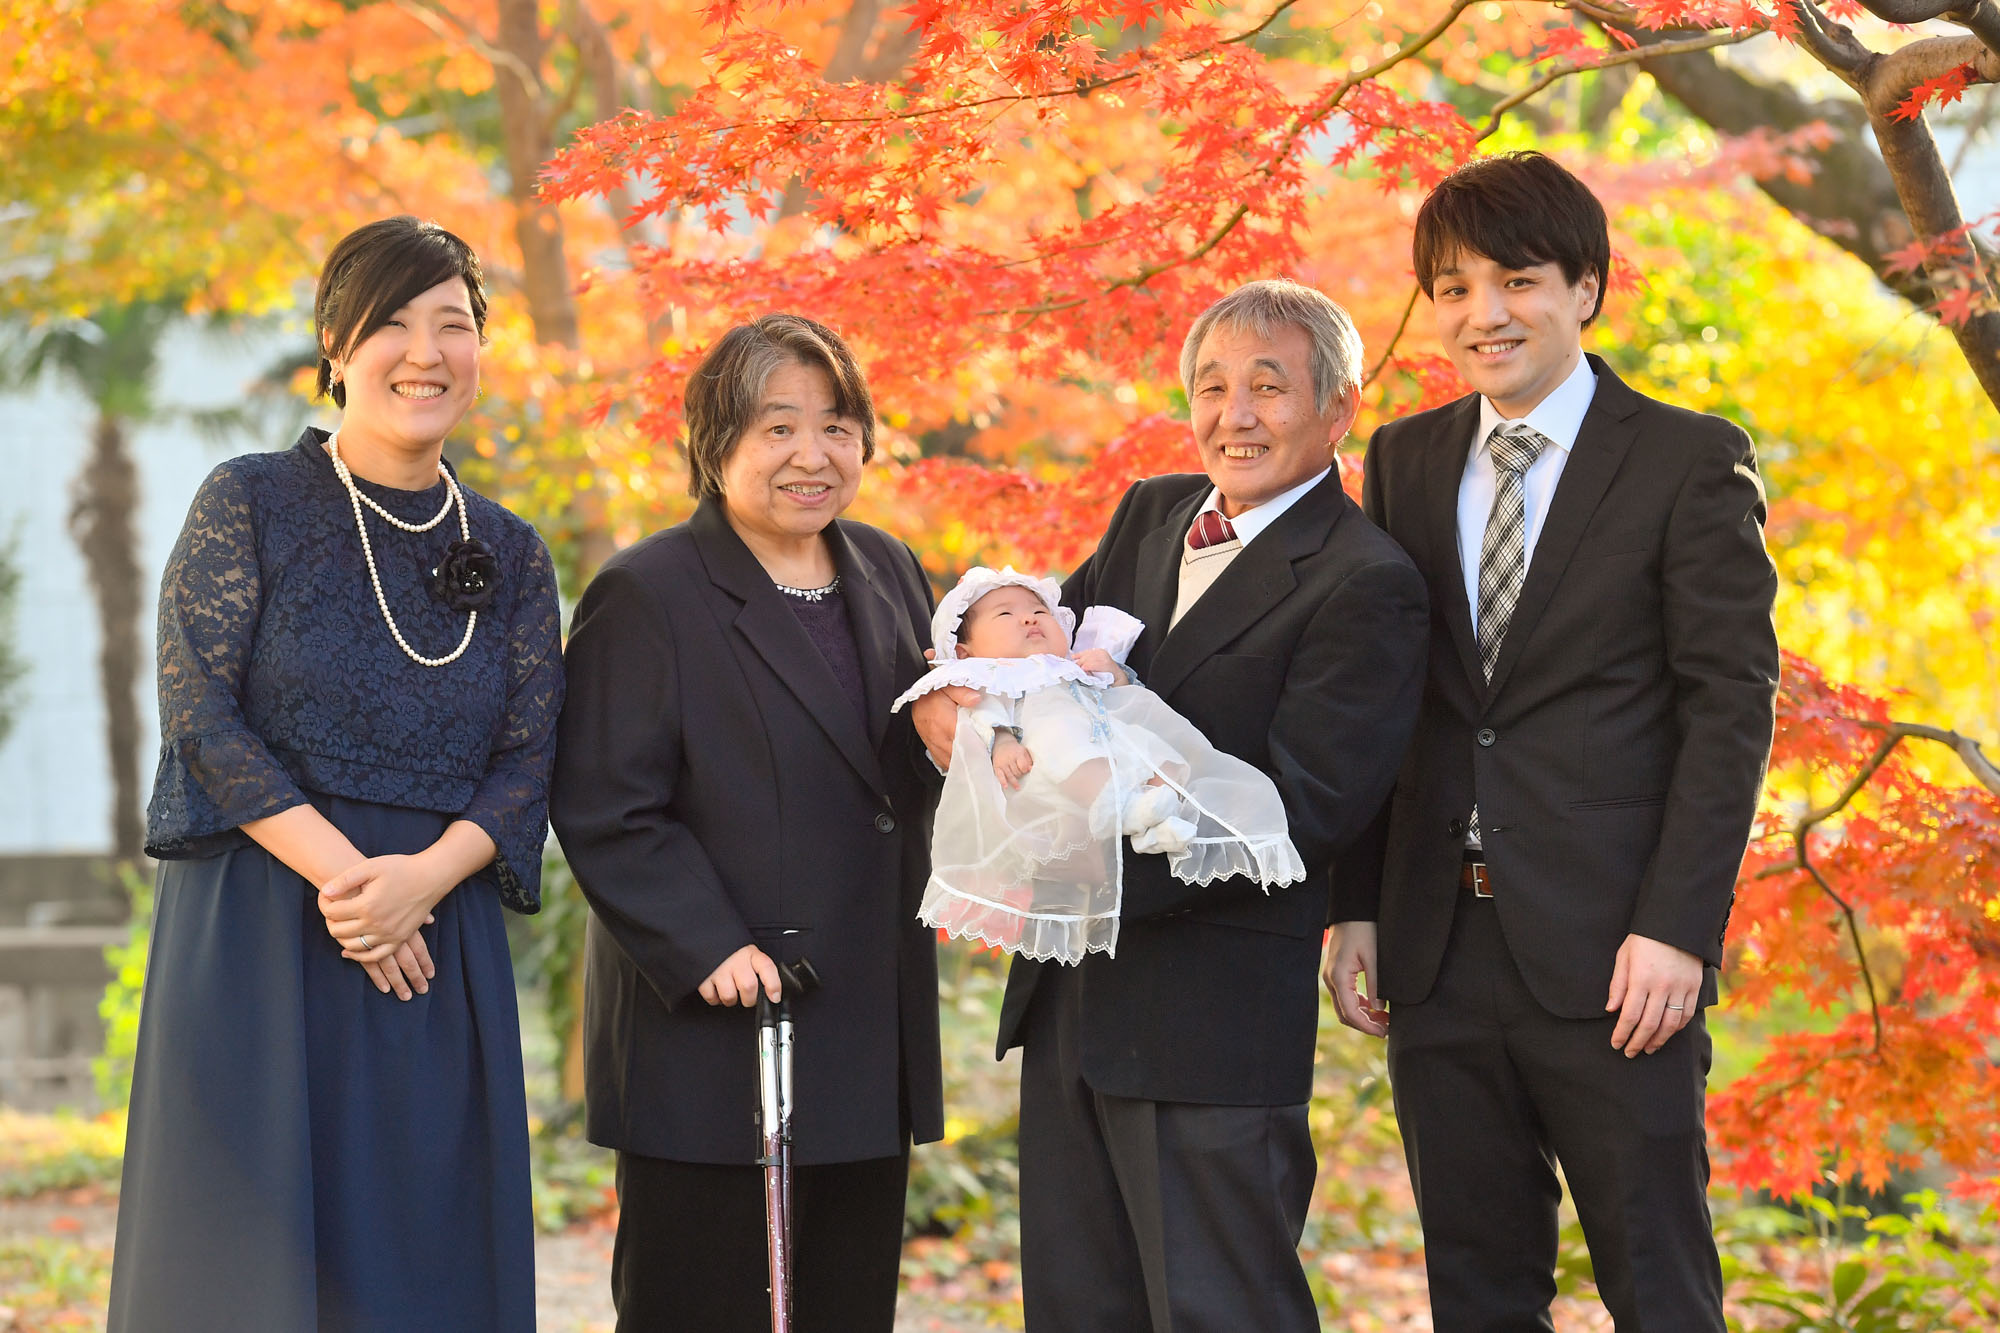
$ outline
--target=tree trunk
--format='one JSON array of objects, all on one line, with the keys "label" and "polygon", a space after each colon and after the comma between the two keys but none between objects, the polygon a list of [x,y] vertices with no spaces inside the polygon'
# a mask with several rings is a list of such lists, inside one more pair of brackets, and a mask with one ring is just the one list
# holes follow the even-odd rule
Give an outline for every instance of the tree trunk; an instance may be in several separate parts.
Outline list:
[{"label": "tree trunk", "polygon": [[142,579],[138,562],[135,517],[140,489],[123,422],[114,414],[101,414],[94,426],[90,456],[74,484],[70,528],[82,554],[98,611],[101,645],[99,664],[106,719],[105,737],[113,790],[111,817],[112,854],[119,862],[139,859],[144,843],[140,798],[140,726],[136,692],[141,653],[139,625]]},{"label": "tree trunk", "polygon": [[515,233],[523,258],[523,288],[538,341],[574,350],[580,346],[579,328],[567,267],[562,221],[556,208],[538,201],[535,191],[538,172],[552,154],[552,126],[539,73],[546,47],[537,0],[500,0],[498,15],[498,47],[514,59],[494,65],[510,194],[515,213]]},{"label": "tree trunk", "polygon": [[[523,289],[538,342],[576,352],[582,344],[560,212],[536,197],[537,176],[553,150],[553,120],[541,70],[548,43],[537,0],[499,0],[498,48],[512,59],[494,62],[510,195],[515,212],[515,231],[523,262]],[[612,540],[595,490],[579,495],[573,508],[579,572],[588,577],[612,552]]]},{"label": "tree trunk", "polygon": [[[1945,235],[1962,225],[1962,213],[1930,127],[1921,119],[1902,121],[1871,113],[1870,121],[1906,213],[1922,236]],[[1960,280],[1975,282],[1985,308],[1948,328],[1990,402],[2000,408],[2000,314],[1989,307],[1995,292],[1982,266],[1966,265]],[[1926,266],[1934,272],[1945,263],[1940,259]]]}]

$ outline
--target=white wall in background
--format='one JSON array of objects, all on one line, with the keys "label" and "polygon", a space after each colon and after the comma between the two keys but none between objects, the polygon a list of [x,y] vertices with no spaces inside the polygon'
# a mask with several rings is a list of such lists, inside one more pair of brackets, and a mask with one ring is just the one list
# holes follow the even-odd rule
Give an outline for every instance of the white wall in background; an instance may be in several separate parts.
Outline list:
[{"label": "white wall in background", "polygon": [[[82,559],[68,530],[72,482],[88,451],[94,414],[87,400],[51,376],[29,392],[0,396],[0,541],[12,534],[21,584],[13,636],[29,669],[21,684],[13,730],[0,748],[0,854],[108,851],[112,796],[98,666],[99,632]],[[144,601],[140,630],[145,649],[139,691],[143,743],[140,770],[147,791],[156,760],[157,716],[150,666],[157,581],[196,488],[217,461],[245,450],[288,447],[292,439],[237,435],[225,442],[211,440],[187,422],[135,427],[130,438],[142,485],[138,524]],[[186,409],[224,407],[240,400],[244,387],[300,340],[300,335],[264,330],[241,336],[221,335],[184,325],[165,336],[155,394],[164,407]]]}]

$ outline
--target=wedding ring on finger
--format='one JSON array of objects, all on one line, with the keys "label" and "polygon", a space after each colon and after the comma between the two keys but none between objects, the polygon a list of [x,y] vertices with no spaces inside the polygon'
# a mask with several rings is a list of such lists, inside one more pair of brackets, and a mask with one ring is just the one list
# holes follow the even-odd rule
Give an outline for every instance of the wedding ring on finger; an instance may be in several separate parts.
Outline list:
[{"label": "wedding ring on finger", "polygon": [[1669,1003],[1665,1005],[1665,1009],[1672,1011],[1681,1011],[1685,1008],[1683,1004],[1677,1004]]},{"label": "wedding ring on finger", "polygon": [[[372,947],[365,935],[358,935],[359,947],[365,951]],[[1678,1006],[1669,1006],[1673,1008]]]}]

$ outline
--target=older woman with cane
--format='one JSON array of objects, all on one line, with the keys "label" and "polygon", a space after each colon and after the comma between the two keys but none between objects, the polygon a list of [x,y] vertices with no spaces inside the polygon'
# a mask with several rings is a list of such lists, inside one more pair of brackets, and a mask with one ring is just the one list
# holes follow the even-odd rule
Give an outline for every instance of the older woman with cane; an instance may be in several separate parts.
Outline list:
[{"label": "older woman with cane", "polygon": [[764,1188],[758,1167],[756,1000],[781,997],[780,966],[809,956],[823,987],[797,1003],[794,1228],[798,1329],[891,1330],[910,1144],[942,1136],[934,936],[916,921],[938,779],[894,697],[927,669],[921,646],[931,611],[931,590],[912,551],[880,529],[838,517],[854,499],[874,443],[875,412],[859,366],[838,334],[806,318],[773,314],[725,333],[691,377],[685,411],[694,516],[613,556],[589,586],[573,619],[552,800],[554,825],[590,906],[585,1037],[589,1138],[618,1152],[619,1223],[611,1279],[622,1333],[746,1333],[771,1327]]},{"label": "older woman with cane", "polygon": [[441,451],[477,393],[486,302],[479,262],[464,242],[436,225],[401,216],[363,226],[335,246],[318,283],[319,387],[343,409],[336,433],[309,428],[289,450],[248,454],[216,466],[198,491],[161,583],[158,646],[162,747],[148,819],[148,851],[161,861],[134,1076],[109,1317],[112,1333],[397,1333],[412,1329],[529,1333],[535,1318],[527,1127],[514,990],[502,910],[536,911],[554,727],[562,691],[556,587],[548,551],[528,523],[461,485]]}]

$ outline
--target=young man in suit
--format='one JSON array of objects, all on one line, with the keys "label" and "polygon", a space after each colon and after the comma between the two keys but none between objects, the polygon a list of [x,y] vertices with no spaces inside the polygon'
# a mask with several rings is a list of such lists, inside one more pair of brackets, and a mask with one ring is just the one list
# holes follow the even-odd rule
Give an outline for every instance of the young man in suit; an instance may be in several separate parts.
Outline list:
[{"label": "young man in suit", "polygon": [[[1267,894],[1241,879],[1195,887],[1171,878],[1164,857],[1126,854],[1122,922],[1115,956],[1091,953],[1079,967],[1015,961],[1002,1013],[999,1049],[1024,1046],[1020,1137],[1024,1306],[1030,1333],[1150,1330],[1154,1333],[1312,1333],[1319,1321],[1296,1251],[1317,1167],[1305,1116],[1315,1051],[1318,951],[1328,908],[1327,870],[1337,850],[1360,835],[1387,792],[1417,713],[1427,622],[1424,587],[1411,564],[1342,491],[1332,452],[1356,415],[1361,344],[1346,313],[1320,293],[1291,282],[1254,282],[1224,298],[1195,321],[1181,355],[1194,433],[1206,473],[1143,480],[1128,490],[1098,547],[1063,587],[1066,606],[1118,606],[1147,624],[1128,661],[1135,674],[1220,748],[1268,772],[1279,789],[1308,880]],[[916,720],[935,754],[949,753],[952,709],[938,695]]]},{"label": "young man in suit", "polygon": [[1363,507],[1416,560],[1430,587],[1430,650],[1423,713],[1388,806],[1334,876],[1336,937],[1324,974],[1344,1024],[1387,1039],[1394,1096],[1424,1230],[1432,1306],[1439,1333],[1552,1328],[1559,1162],[1584,1226],[1601,1295],[1620,1332],[1722,1333],[1721,1280],[1707,1209],[1703,1096],[1711,1049],[1701,1010],[1713,1000],[1726,923],[1772,740],[1779,661],[1771,614],[1777,579],[1763,543],[1764,498],[1750,441],[1737,426],[1640,396],[1581,344],[1600,308],[1610,260],[1605,212],[1588,188],[1546,156],[1526,152],[1477,161],[1441,182],[1418,214],[1415,271],[1432,301],[1438,337],[1475,394],[1381,428],[1368,450]]}]

